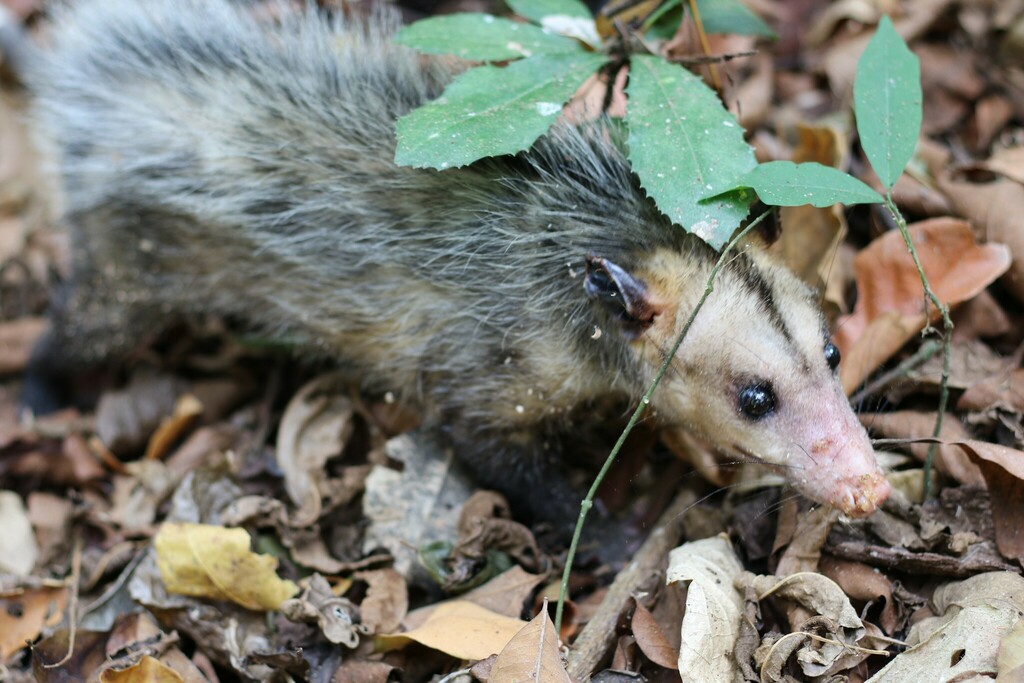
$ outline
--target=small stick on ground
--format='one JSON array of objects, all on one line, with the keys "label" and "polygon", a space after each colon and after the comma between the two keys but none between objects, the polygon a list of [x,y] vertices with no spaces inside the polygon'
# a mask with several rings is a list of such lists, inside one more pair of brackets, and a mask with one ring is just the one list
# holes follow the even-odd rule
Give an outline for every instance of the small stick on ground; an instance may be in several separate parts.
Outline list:
[{"label": "small stick on ground", "polygon": [[585,681],[606,657],[616,639],[616,625],[630,597],[639,591],[654,589],[658,583],[664,583],[669,551],[678,545],[682,536],[682,526],[685,512],[693,506],[698,496],[690,490],[684,489],[679,492],[671,504],[661,516],[654,529],[630,562],[616,577],[597,611],[586,625],[569,650],[567,664],[568,672],[573,681]]}]

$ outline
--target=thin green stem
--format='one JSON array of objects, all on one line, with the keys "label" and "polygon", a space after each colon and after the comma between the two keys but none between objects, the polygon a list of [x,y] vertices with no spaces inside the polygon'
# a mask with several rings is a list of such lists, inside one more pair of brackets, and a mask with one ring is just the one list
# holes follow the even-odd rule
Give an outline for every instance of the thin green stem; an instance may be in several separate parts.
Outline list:
[{"label": "thin green stem", "polygon": [[569,578],[584,525],[586,517],[593,505],[593,500],[599,487],[632,430],[649,404],[652,396],[671,364],[690,329],[697,315],[712,292],[714,281],[729,254],[742,239],[770,213],[766,212],[754,219],[724,247],[707,280],[705,290],[665,358],[654,379],[631,416],[627,424],[593,482],[580,506],[580,511],[568,552],[561,580],[560,591],[555,618],[555,632],[560,633],[564,604],[567,595]]},{"label": "thin green stem", "polygon": [[[940,393],[937,416],[932,438],[939,439],[949,394],[948,388],[950,371],[952,323],[948,306],[942,303],[932,289],[925,274],[907,227],[906,221],[892,200],[891,192],[886,191],[885,205],[894,219],[916,266],[924,290],[925,302],[925,326],[923,334],[936,331],[931,325],[927,310],[929,300],[940,313],[943,323],[943,366],[940,385]],[[938,443],[932,443],[929,447],[924,466],[924,497],[927,501],[932,495],[932,471]]]}]

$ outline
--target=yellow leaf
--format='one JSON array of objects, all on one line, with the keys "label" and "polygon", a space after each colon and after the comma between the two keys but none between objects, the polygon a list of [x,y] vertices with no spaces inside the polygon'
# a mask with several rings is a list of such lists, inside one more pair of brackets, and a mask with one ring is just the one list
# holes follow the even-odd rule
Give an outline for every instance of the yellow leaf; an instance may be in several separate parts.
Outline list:
[{"label": "yellow leaf", "polygon": [[183,683],[183,677],[177,672],[151,656],[145,656],[138,663],[125,669],[119,670],[109,669],[101,673],[99,678],[101,683]]},{"label": "yellow leaf", "polygon": [[248,609],[258,611],[277,610],[281,603],[297,594],[298,588],[293,582],[280,579],[276,574],[277,558],[253,553],[250,549],[250,536],[244,529],[231,529],[212,525],[164,523],[154,540],[158,566],[168,592],[190,596],[232,601]]},{"label": "yellow leaf", "polygon": [[452,601],[438,606],[420,627],[406,633],[377,636],[376,640],[377,650],[387,650],[402,647],[412,641],[440,651],[461,660],[481,660],[501,651],[527,622],[495,613],[471,603],[463,601]]}]

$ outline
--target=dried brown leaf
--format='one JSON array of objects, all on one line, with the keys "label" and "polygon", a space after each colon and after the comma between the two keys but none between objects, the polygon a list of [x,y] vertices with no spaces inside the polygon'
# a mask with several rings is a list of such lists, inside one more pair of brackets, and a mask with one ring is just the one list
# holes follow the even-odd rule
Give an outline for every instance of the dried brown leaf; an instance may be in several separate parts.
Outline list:
[{"label": "dried brown leaf", "polygon": [[542,611],[521,629],[500,652],[491,669],[489,683],[516,683],[522,681],[534,681],[548,683],[571,683],[560,656],[558,645],[558,637],[546,609]]}]

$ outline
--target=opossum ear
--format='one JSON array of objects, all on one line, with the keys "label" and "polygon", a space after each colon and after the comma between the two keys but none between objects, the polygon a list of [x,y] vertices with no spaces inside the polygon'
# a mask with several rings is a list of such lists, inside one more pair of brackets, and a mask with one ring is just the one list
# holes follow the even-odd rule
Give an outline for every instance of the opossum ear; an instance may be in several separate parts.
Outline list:
[{"label": "opossum ear", "polygon": [[646,284],[610,260],[592,254],[587,256],[584,287],[587,294],[598,301],[611,315],[622,323],[625,330],[631,335],[638,335],[651,325],[657,312],[650,300]]}]

